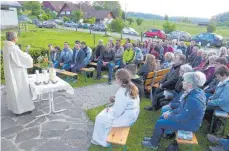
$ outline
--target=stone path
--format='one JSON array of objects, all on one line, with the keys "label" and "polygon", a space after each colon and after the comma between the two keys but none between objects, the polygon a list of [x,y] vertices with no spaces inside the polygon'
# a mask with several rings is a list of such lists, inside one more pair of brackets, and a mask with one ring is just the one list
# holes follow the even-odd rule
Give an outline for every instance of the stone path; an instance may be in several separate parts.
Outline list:
[{"label": "stone path", "polygon": [[35,117],[48,111],[48,101],[43,101],[40,103],[35,103],[36,109],[29,115],[20,116],[16,116],[7,109],[6,94],[2,88],[1,97],[1,146],[2,151],[86,151],[90,146],[90,142],[93,130],[93,124],[88,118],[85,113],[84,109],[89,109],[108,103],[109,98],[112,94],[113,96],[117,90],[117,85],[98,84],[94,85],[75,89],[75,94],[71,96],[66,95],[65,92],[59,92],[54,94],[55,102],[55,109],[67,109],[67,111],[38,118]]}]

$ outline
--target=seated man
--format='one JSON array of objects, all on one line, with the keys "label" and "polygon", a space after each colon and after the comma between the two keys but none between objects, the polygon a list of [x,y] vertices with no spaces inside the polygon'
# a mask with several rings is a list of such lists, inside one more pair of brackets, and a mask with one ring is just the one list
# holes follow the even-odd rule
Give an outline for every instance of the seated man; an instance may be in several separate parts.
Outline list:
[{"label": "seated man", "polygon": [[69,70],[70,70],[72,59],[73,52],[72,51],[69,47],[69,46],[68,42],[65,42],[64,44],[64,48],[61,52],[60,57],[60,64],[61,68],[68,71]]},{"label": "seated man", "polygon": [[179,107],[176,109],[169,112],[164,113],[162,117],[158,120],[157,120],[153,134],[152,138],[145,137],[143,142],[142,140],[142,145],[147,147],[150,148],[157,149],[159,143],[162,136],[165,131],[170,131],[175,132],[179,130],[189,131],[196,132],[200,128],[206,107],[206,98],[204,92],[199,87],[203,85],[206,80],[206,78],[204,74],[200,72],[189,72],[184,74],[183,79],[184,79],[183,84],[184,93],[183,93],[181,102]]},{"label": "seated man", "polygon": [[186,60],[186,57],[183,55],[178,56],[180,57],[175,58],[173,67],[171,68],[170,72],[166,74],[165,78],[160,81],[159,84],[160,84],[158,88],[156,88],[154,93],[152,102],[152,106],[143,108],[148,111],[152,111],[153,109],[158,110],[160,107],[158,102],[160,101],[158,100],[164,97],[164,91],[165,89],[169,90],[173,90],[174,89],[177,82],[179,78],[179,74],[180,66],[184,64]]},{"label": "seated man", "polygon": [[103,40],[100,39],[98,44],[96,48],[95,49],[95,50],[92,55],[92,61],[97,62],[99,58],[105,49],[104,45],[103,44]]},{"label": "seated man", "polygon": [[126,48],[123,54],[123,67],[128,64],[132,62],[133,59],[135,54],[133,48],[132,44],[130,43],[126,45]]},{"label": "seated man", "polygon": [[78,66],[81,64],[82,64],[85,54],[84,54],[82,50],[81,52],[81,48],[80,41],[75,41],[75,47],[73,49],[73,54],[71,66],[71,72],[74,72],[75,73],[79,71],[78,68],[79,70]]},{"label": "seated man", "polygon": [[[216,88],[214,95],[212,95],[209,99],[207,103],[206,115],[210,118],[207,119],[212,119],[211,118],[215,109],[220,109],[224,111],[229,113],[229,99],[227,93],[228,95],[229,89],[229,69],[224,65],[220,65],[216,70],[215,74],[218,80],[220,81]],[[209,120],[210,123],[211,120]]]},{"label": "seated man", "polygon": [[49,45],[50,51],[50,60],[54,68],[58,68],[59,66],[59,62],[60,60],[59,61],[60,57],[60,47],[59,46],[55,46],[54,50],[52,46],[53,45]]},{"label": "seated man", "polygon": [[122,63],[122,61],[124,50],[123,46],[121,46],[121,41],[120,40],[116,40],[116,44],[113,48],[113,49],[115,53],[115,65],[116,65],[120,66]]},{"label": "seated man", "polygon": [[86,67],[91,61],[90,60],[92,53],[92,52],[91,48],[87,46],[85,42],[81,42],[81,50],[82,50],[84,54],[84,58],[82,64],[79,64],[77,68],[77,72],[78,71],[82,68]]},{"label": "seated man", "polygon": [[105,51],[103,51],[97,63],[97,78],[95,78],[99,80],[101,77],[101,70],[102,66],[104,66],[108,68],[108,83],[109,85],[113,83],[111,83],[113,71],[115,64],[114,65],[115,59],[115,54],[110,43],[109,42],[106,46]]}]

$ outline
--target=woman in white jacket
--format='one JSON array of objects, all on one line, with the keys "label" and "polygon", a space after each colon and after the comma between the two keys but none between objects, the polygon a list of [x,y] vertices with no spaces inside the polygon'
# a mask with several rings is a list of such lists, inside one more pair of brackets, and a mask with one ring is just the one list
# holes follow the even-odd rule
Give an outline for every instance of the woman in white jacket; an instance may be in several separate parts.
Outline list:
[{"label": "woman in white jacket", "polygon": [[106,147],[108,147],[110,144],[106,142],[107,137],[112,127],[124,127],[133,125],[137,119],[140,111],[138,89],[131,81],[131,76],[129,72],[125,69],[121,69],[116,72],[116,81],[117,83],[120,87],[117,92],[115,96],[115,102],[113,106],[109,108],[107,108],[102,111],[97,115],[94,128],[93,137],[91,142],[96,145],[100,145]]}]

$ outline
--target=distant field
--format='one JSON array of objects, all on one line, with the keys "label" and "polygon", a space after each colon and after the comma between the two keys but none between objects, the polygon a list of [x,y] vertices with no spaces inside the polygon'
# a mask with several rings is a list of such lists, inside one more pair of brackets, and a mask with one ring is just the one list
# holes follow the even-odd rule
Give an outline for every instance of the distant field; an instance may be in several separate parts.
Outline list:
[{"label": "distant field", "polygon": [[[130,26],[140,33],[140,32],[144,32],[150,29],[154,28],[163,29],[163,25],[164,21],[160,20],[144,20],[141,26],[138,26],[135,21],[131,26],[130,24]],[[195,24],[188,23],[184,23],[178,22],[177,24],[176,22],[177,28],[177,30],[185,31],[189,33],[193,36],[202,32],[206,32],[206,27],[202,27]],[[229,27],[217,27],[217,29],[215,33],[222,35],[225,38],[229,39]]]}]

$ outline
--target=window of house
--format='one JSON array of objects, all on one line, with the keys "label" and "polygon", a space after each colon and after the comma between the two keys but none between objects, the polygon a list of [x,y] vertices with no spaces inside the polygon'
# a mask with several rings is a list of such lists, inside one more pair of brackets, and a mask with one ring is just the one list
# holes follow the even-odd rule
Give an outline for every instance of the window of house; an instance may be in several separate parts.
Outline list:
[{"label": "window of house", "polygon": [[65,14],[65,11],[62,11],[61,14]]},{"label": "window of house", "polygon": [[66,11],[66,14],[69,15],[72,13],[70,11]]}]

